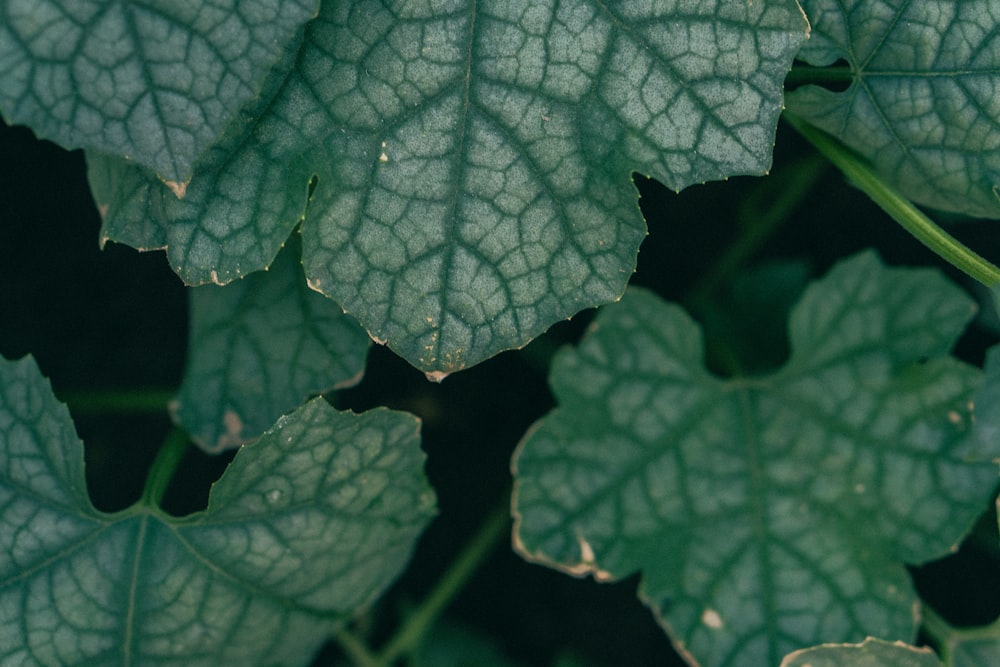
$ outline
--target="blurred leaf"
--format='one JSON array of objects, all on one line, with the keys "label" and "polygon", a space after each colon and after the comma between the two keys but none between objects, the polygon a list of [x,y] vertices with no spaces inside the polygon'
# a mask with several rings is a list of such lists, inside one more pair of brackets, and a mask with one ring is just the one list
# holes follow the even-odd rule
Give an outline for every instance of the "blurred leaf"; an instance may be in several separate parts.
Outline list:
[{"label": "blurred leaf", "polygon": [[289,48],[295,49],[306,21],[317,14],[318,0],[264,0],[250,3],[218,0],[208,3],[180,2],[176,0],[143,0],[139,2],[98,2],[94,0],[6,0],[0,8],[0,107],[9,122],[29,125],[37,135],[70,148],[83,148],[124,158],[155,172],[181,197],[196,162],[218,138],[237,110],[261,92],[262,81]]},{"label": "blurred leaf", "polygon": [[[709,340],[716,338],[726,347],[725,354],[736,359],[736,363],[745,374],[755,374],[771,370],[779,366],[788,356],[786,322],[788,312],[808,282],[809,268],[805,261],[768,261],[741,271],[716,300],[706,302],[704,308],[699,304],[698,314],[704,323]],[[725,367],[724,361],[718,364]]]},{"label": "blurred leaf", "polygon": [[[787,656],[781,663],[781,667],[941,667],[941,663],[930,649],[913,647],[899,642],[892,643],[877,639],[869,638],[857,645],[825,645],[797,651]],[[981,667],[989,663],[979,663]]]},{"label": "blurred leaf", "polygon": [[946,664],[950,667],[982,667],[986,665],[1000,664],[1000,625],[995,623],[980,631],[959,632],[949,640],[948,657]]},{"label": "blurred leaf", "polygon": [[419,650],[410,663],[410,667],[515,667],[519,664],[506,657],[496,644],[487,637],[472,629],[446,619],[436,623],[433,630],[424,640]]},{"label": "blurred leaf", "polygon": [[843,93],[808,85],[788,94],[787,107],[792,112],[833,135],[872,162],[879,173],[912,201],[937,208],[983,217],[1000,217],[1000,35],[995,28],[1000,21],[1000,0],[924,0],[916,3],[905,0],[862,1],[802,0],[812,26],[812,37],[797,57],[820,67],[844,58],[854,70],[854,84]]},{"label": "blurred leaf", "polygon": [[858,641],[869,635],[912,640],[917,630],[917,599],[903,563],[920,563],[950,553],[984,508],[997,480],[1000,440],[986,451],[969,439],[970,403],[981,380],[980,372],[946,355],[975,310],[970,299],[934,271],[884,268],[871,252],[843,262],[807,289],[790,315],[791,359],[771,376],[720,380],[703,369],[701,331],[681,310],[642,290],[630,290],[620,304],[602,308],[582,344],[556,356],[550,378],[559,406],[528,433],[515,456],[515,545],[524,556],[571,574],[612,581],[642,570],[641,597],[654,611],[680,651],[702,666],[775,665],[787,651],[825,641]]},{"label": "blurred leaf", "polygon": [[302,275],[298,237],[294,237],[269,269],[227,286],[203,286],[191,290],[191,336],[188,361],[181,389],[172,409],[176,419],[202,448],[210,452],[236,447],[257,437],[279,417],[312,396],[334,388],[350,386],[361,379],[370,342],[365,332],[332,301],[308,288]]},{"label": "blurred leaf", "polygon": [[629,179],[635,169],[675,187],[768,170],[785,75],[807,32],[802,14],[793,0],[762,0],[752,3],[624,3],[449,0],[441,3],[403,2],[391,7],[369,0],[325,4],[308,28],[294,67],[244,134],[234,132],[200,164],[183,201],[172,200],[121,165],[100,164],[91,171],[97,201],[106,214],[104,235],[147,248],[166,245],[170,263],[187,283],[226,282],[266,266],[298,220],[311,178],[319,178],[302,227],[306,272],[311,285],[342,304],[370,333],[436,379],[525,342],[582,309],[619,298],[634,268],[637,249],[646,232]]},{"label": "blurred leaf", "polygon": [[257,442],[242,448],[213,489],[207,511],[178,520],[144,503],[110,516],[93,509],[85,489],[82,444],[76,437],[66,408],[57,402],[30,357],[17,362],[0,361],[0,627],[4,627],[0,663],[50,665],[304,665],[340,619],[376,598],[406,565],[414,543],[433,513],[433,496],[423,476],[416,418],[382,408],[362,415],[339,413],[319,398],[283,418]]},{"label": "blurred leaf", "polygon": [[947,667],[981,667],[988,665],[1000,664],[1000,618],[993,623],[984,627],[966,628],[942,627],[936,625],[935,643]]}]

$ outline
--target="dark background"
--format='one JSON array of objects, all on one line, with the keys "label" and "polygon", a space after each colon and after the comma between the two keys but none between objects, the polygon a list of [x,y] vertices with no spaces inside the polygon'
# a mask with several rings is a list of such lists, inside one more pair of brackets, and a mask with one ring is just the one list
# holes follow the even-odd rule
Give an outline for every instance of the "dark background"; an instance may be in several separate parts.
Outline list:
[{"label": "dark background", "polygon": [[[140,253],[115,243],[98,250],[99,219],[86,184],[83,156],[37,140],[24,128],[8,128],[0,121],[0,354],[11,359],[32,353],[63,399],[96,389],[177,389],[186,356],[187,310],[185,289],[168,267],[162,252]],[[337,407],[360,410],[383,404],[421,416],[429,477],[439,497],[440,515],[423,537],[409,569],[381,603],[373,620],[375,637],[391,631],[405,608],[414,606],[433,585],[485,516],[505,499],[510,484],[509,457],[524,431],[553,405],[544,376],[552,350],[576,339],[593,313],[588,312],[557,326],[522,352],[508,352],[435,385],[384,348],[373,348],[364,382],[333,397]],[[504,543],[491,556],[447,613],[488,635],[512,657],[526,665],[549,665],[556,655],[567,651],[586,657],[592,665],[681,665],[661,629],[635,596],[637,576],[613,585],[577,580],[520,560]],[[768,179],[743,178],[691,188],[678,195],[636,176],[650,233],[642,248],[634,281],[681,303],[738,234],[745,195],[769,201]],[[832,263],[860,249],[875,246],[888,264],[941,265],[936,259],[829,168],[791,216],[751,260],[800,260],[812,277],[822,274]],[[91,497],[101,510],[123,509],[139,497],[148,465],[171,426],[167,415],[109,415],[73,410],[79,433],[85,442]],[[988,623],[1000,613],[1000,589],[995,516],[989,513],[959,555],[912,570],[922,594],[946,617],[966,625]],[[227,459],[190,453],[166,499],[167,509],[181,515],[204,506],[210,482],[221,474]],[[963,222],[951,230],[987,257],[1000,259],[996,222]],[[755,321],[750,314],[741,326],[768,333],[759,356],[774,366],[782,359],[784,322]],[[960,343],[956,354],[977,365],[996,336],[988,327],[974,325]],[[775,157],[775,177],[810,150],[782,125]],[[709,342],[741,330],[731,322],[708,331]],[[329,648],[316,661],[330,665],[337,652]],[[723,294],[695,315],[727,302]],[[946,266],[947,272],[968,287],[968,281]]]}]

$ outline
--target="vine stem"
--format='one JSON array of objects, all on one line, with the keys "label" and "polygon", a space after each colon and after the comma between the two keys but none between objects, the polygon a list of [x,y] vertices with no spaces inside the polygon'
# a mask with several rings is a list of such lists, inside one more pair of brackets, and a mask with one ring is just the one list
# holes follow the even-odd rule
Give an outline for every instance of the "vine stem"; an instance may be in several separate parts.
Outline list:
[{"label": "vine stem", "polygon": [[939,656],[944,664],[951,664],[957,647],[964,641],[988,641],[995,642],[997,638],[997,621],[985,626],[969,627],[955,627],[934,610],[925,604],[921,610],[921,629],[936,649]]},{"label": "vine stem", "polygon": [[412,653],[420,644],[439,617],[506,533],[509,522],[509,502],[505,502],[490,514],[431,591],[411,614],[377,655],[373,655],[363,642],[347,630],[337,634],[337,641],[358,667],[389,667],[401,656]]},{"label": "vine stem", "polygon": [[922,630],[937,648],[940,653],[948,650],[948,643],[951,637],[954,633],[952,626],[933,610],[924,604],[921,611],[921,621]]},{"label": "vine stem", "polygon": [[73,391],[60,393],[60,399],[68,405],[72,411],[80,413],[108,413],[131,414],[164,413],[169,402],[176,394],[176,390],[158,389],[149,389],[140,391],[115,391],[111,390],[99,391]]},{"label": "vine stem", "polygon": [[851,84],[855,78],[855,72],[850,66],[815,67],[811,66],[795,65],[786,76],[785,81],[786,86],[792,86],[796,87],[809,84],[836,83]]},{"label": "vine stem", "polygon": [[398,657],[415,649],[439,617],[506,533],[509,522],[509,504],[506,500],[491,513],[430,593],[396,633],[379,654],[381,665],[390,665]]},{"label": "vine stem", "polygon": [[864,192],[899,224],[927,247],[954,266],[987,287],[993,287],[1000,284],[1000,268],[979,255],[949,234],[919,210],[908,200],[881,179],[863,159],[831,136],[786,111],[783,118],[829,160],[856,186]]},{"label": "vine stem", "polygon": [[773,235],[779,227],[787,221],[792,213],[808,195],[826,168],[826,161],[816,155],[809,155],[760,181],[760,186],[752,191],[739,211],[740,229],[737,237],[692,288],[684,300],[693,303],[704,301],[721,285],[730,281],[746,263]]},{"label": "vine stem", "polygon": [[357,667],[382,667],[383,663],[375,656],[371,652],[365,643],[348,630],[344,630],[336,634],[336,640],[345,654],[349,657],[352,663]]},{"label": "vine stem", "polygon": [[179,427],[174,427],[166,438],[151,466],[143,493],[143,501],[148,505],[159,508],[164,495],[175,472],[182,460],[190,443],[187,433]]}]

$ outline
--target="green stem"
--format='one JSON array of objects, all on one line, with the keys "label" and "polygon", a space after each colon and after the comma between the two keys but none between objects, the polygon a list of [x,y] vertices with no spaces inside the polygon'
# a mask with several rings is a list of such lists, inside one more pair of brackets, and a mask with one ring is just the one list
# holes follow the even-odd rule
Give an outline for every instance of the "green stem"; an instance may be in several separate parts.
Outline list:
[{"label": "green stem", "polygon": [[388,667],[399,657],[415,650],[441,614],[507,532],[509,521],[509,505],[505,502],[489,516],[433,589],[384,647],[378,657],[378,665]]},{"label": "green stem", "polygon": [[[807,197],[827,167],[826,161],[818,155],[810,154],[784,167],[766,179],[761,179],[744,199],[737,215],[740,225],[735,239],[729,243],[723,253],[699,279],[682,300],[695,315],[710,305],[710,299],[722,285],[732,282],[740,271]],[[745,376],[746,370],[727,335],[713,337],[706,350],[709,365],[732,377]]]},{"label": "green stem", "polygon": [[786,86],[796,87],[811,84],[834,83],[853,83],[855,76],[853,69],[848,66],[824,67],[816,67],[805,65],[795,65],[786,76],[785,81]]},{"label": "green stem", "polygon": [[942,658],[946,657],[946,653],[950,650],[949,645],[950,640],[955,631],[954,628],[930,607],[923,605],[921,610],[922,620],[921,627],[923,631],[937,649]]},{"label": "green stem", "polygon": [[800,160],[761,182],[761,186],[749,194],[739,213],[741,225],[737,238],[729,244],[724,253],[700,279],[692,289],[686,300],[694,304],[704,301],[722,284],[731,280],[741,268],[767,241],[807,196],[822,174],[827,163],[814,154]]},{"label": "green stem", "polygon": [[175,396],[177,391],[161,389],[149,390],[121,391],[108,390],[100,391],[79,391],[61,392],[60,397],[70,408],[74,413],[106,413],[133,414],[164,413],[169,402]]},{"label": "green stem", "polygon": [[936,649],[942,661],[947,665],[952,664],[957,649],[963,642],[996,642],[998,637],[998,620],[985,626],[967,627],[956,627],[952,625],[935,611],[925,604],[921,609],[921,629]]},{"label": "green stem", "polygon": [[336,641],[355,667],[382,667],[383,663],[371,653],[368,647],[364,642],[346,629],[336,634]]},{"label": "green stem", "polygon": [[164,495],[175,472],[184,456],[189,445],[189,439],[186,433],[180,427],[174,427],[165,440],[151,466],[143,494],[143,501],[147,506],[160,507]]},{"label": "green stem", "polygon": [[786,121],[839,169],[855,185],[864,192],[899,224],[921,242],[945,260],[988,288],[1000,284],[1000,268],[983,258],[946,232],[874,173],[864,160],[831,136],[786,111],[784,115]]}]

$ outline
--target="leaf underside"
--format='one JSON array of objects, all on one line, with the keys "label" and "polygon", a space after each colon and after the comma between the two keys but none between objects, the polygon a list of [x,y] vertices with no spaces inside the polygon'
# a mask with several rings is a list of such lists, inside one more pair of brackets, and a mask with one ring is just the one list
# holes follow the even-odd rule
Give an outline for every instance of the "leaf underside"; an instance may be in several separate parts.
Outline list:
[{"label": "leaf underside", "polygon": [[868,252],[841,264],[807,290],[790,317],[790,360],[771,376],[721,380],[704,369],[701,332],[684,312],[642,290],[630,290],[621,303],[603,308],[580,347],[558,354],[550,378],[559,406],[532,429],[515,454],[515,545],[524,556],[573,574],[614,580],[642,570],[641,598],[651,607],[680,651],[704,666],[777,664],[788,651],[826,641],[858,641],[869,635],[910,641],[915,637],[917,600],[903,563],[919,563],[948,554],[980,514],[996,481],[1000,439],[987,445],[969,438],[972,399],[982,374],[946,355],[974,311],[974,303],[935,272],[886,269]]},{"label": "leaf underside", "polygon": [[788,94],[787,109],[833,135],[872,162],[879,173],[913,201],[939,209],[983,217],[1000,218],[1000,31],[1000,0],[953,2],[949,0],[887,0],[879,2],[828,0],[802,0],[814,32],[798,57],[820,67],[843,57],[854,69],[854,82],[847,91],[838,93],[809,85]]},{"label": "leaf underside", "polygon": [[83,451],[65,406],[58,403],[30,357],[17,362],[0,361],[0,628],[0,663],[43,665],[303,665],[341,620],[383,592],[408,561],[414,542],[433,514],[434,497],[423,477],[417,418],[381,408],[363,415],[339,413],[318,398],[283,418],[256,442],[241,449],[212,490],[207,511],[178,520],[143,504],[110,516],[93,509],[84,486]]},{"label": "leaf underside", "polygon": [[555,3],[451,0],[434,5],[367,1],[326,3],[308,28],[290,73],[264,84],[268,93],[200,163],[182,201],[168,193],[153,178],[111,158],[91,155],[91,182],[105,217],[103,237],[147,248],[166,247],[170,263],[187,283],[227,282],[268,265],[305,210],[307,185],[318,178],[302,227],[304,264],[310,285],[334,299],[359,320],[375,341],[387,344],[417,367],[438,378],[525,342],[581,309],[619,298],[634,268],[637,249],[646,232],[628,179],[634,170],[653,176],[673,189],[739,174],[759,174],[768,170],[785,75],[807,32],[803,16],[793,1],[602,3],[584,0]]}]

